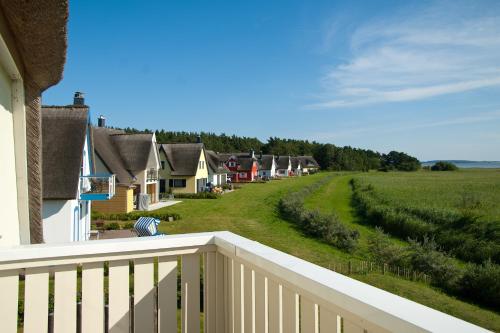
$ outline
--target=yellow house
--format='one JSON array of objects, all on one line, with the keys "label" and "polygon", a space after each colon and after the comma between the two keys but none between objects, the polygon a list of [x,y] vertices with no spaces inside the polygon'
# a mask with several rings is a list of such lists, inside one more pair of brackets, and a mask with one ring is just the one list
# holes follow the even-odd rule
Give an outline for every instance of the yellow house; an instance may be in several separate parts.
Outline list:
[{"label": "yellow house", "polygon": [[163,144],[159,145],[160,166],[160,193],[197,193],[202,192],[206,188],[208,176],[208,167],[204,145],[201,143],[185,143],[180,144]]}]

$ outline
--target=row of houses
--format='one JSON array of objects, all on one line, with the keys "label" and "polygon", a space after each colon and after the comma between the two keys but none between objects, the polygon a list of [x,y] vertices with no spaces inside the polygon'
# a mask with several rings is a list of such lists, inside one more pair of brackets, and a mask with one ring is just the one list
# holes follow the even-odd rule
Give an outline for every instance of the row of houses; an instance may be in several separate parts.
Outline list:
[{"label": "row of houses", "polygon": [[319,165],[312,156],[300,156],[296,157],[256,154],[252,151],[248,153],[218,153],[205,148],[199,137],[197,143],[167,144],[158,144],[159,156],[161,165],[160,176],[160,193],[195,193],[202,192],[214,187],[221,186],[229,182],[233,183],[240,182],[250,182],[262,179],[267,180],[279,177],[287,177],[313,173],[319,170]]},{"label": "row of houses", "polygon": [[217,154],[219,161],[226,166],[229,171],[229,176],[232,182],[250,182],[259,179],[269,180],[275,178],[297,176],[314,173],[319,170],[319,166],[315,159],[311,156],[293,156],[265,155],[261,153],[257,156],[254,151],[247,153],[243,153]]},{"label": "row of houses", "polygon": [[72,104],[64,106],[42,106],[42,166],[43,201],[42,210],[44,241],[49,242],[58,242],[87,240],[90,235],[91,211],[106,213],[127,213],[137,209],[142,210],[159,201],[161,194],[200,193],[230,182],[245,182],[306,174],[318,171],[318,165],[312,156],[279,156],[250,153],[219,153],[206,149],[200,139],[197,143],[167,144],[157,144],[155,134],[133,134],[107,127],[103,116],[99,117],[97,126],[92,126],[90,108],[86,105],[83,93],[76,91]]}]

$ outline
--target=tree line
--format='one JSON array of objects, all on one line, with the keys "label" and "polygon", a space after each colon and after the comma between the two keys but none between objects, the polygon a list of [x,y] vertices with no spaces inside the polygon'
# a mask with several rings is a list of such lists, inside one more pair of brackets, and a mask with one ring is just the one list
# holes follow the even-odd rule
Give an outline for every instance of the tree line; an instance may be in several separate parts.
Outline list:
[{"label": "tree line", "polygon": [[323,170],[336,170],[359,171],[377,170],[388,171],[394,170],[405,171],[414,171],[420,169],[420,162],[414,157],[402,152],[392,151],[386,155],[372,150],[356,148],[348,146],[341,147],[333,144],[306,140],[286,139],[271,136],[265,143],[254,137],[249,137],[223,134],[218,134],[211,132],[195,132],[158,130],[154,131],[148,129],[142,130],[128,127],[123,129],[128,133],[155,133],[157,142],[162,143],[195,143],[200,136],[207,149],[219,152],[248,152],[253,151],[257,154],[289,155],[295,156],[310,155],[315,158]]}]

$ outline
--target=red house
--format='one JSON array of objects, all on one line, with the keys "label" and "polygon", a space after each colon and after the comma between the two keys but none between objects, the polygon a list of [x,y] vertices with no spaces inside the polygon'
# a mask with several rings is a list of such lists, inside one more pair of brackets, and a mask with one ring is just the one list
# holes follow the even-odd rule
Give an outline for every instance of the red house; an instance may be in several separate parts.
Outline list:
[{"label": "red house", "polygon": [[246,153],[230,154],[219,154],[219,158],[224,161],[225,165],[230,171],[231,182],[250,182],[255,180],[258,176],[258,162],[253,152],[249,153],[251,154]]}]

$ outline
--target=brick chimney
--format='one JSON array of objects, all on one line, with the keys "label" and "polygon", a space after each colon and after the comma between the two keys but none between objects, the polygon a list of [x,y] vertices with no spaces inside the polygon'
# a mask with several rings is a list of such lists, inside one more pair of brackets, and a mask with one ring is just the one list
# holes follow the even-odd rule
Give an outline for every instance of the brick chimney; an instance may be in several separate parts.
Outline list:
[{"label": "brick chimney", "polygon": [[84,97],[84,93],[82,92],[75,92],[74,95],[74,100],[73,105],[81,105],[81,106],[85,105]]},{"label": "brick chimney", "polygon": [[102,115],[101,114],[98,118],[98,127],[105,127],[106,118]]}]

